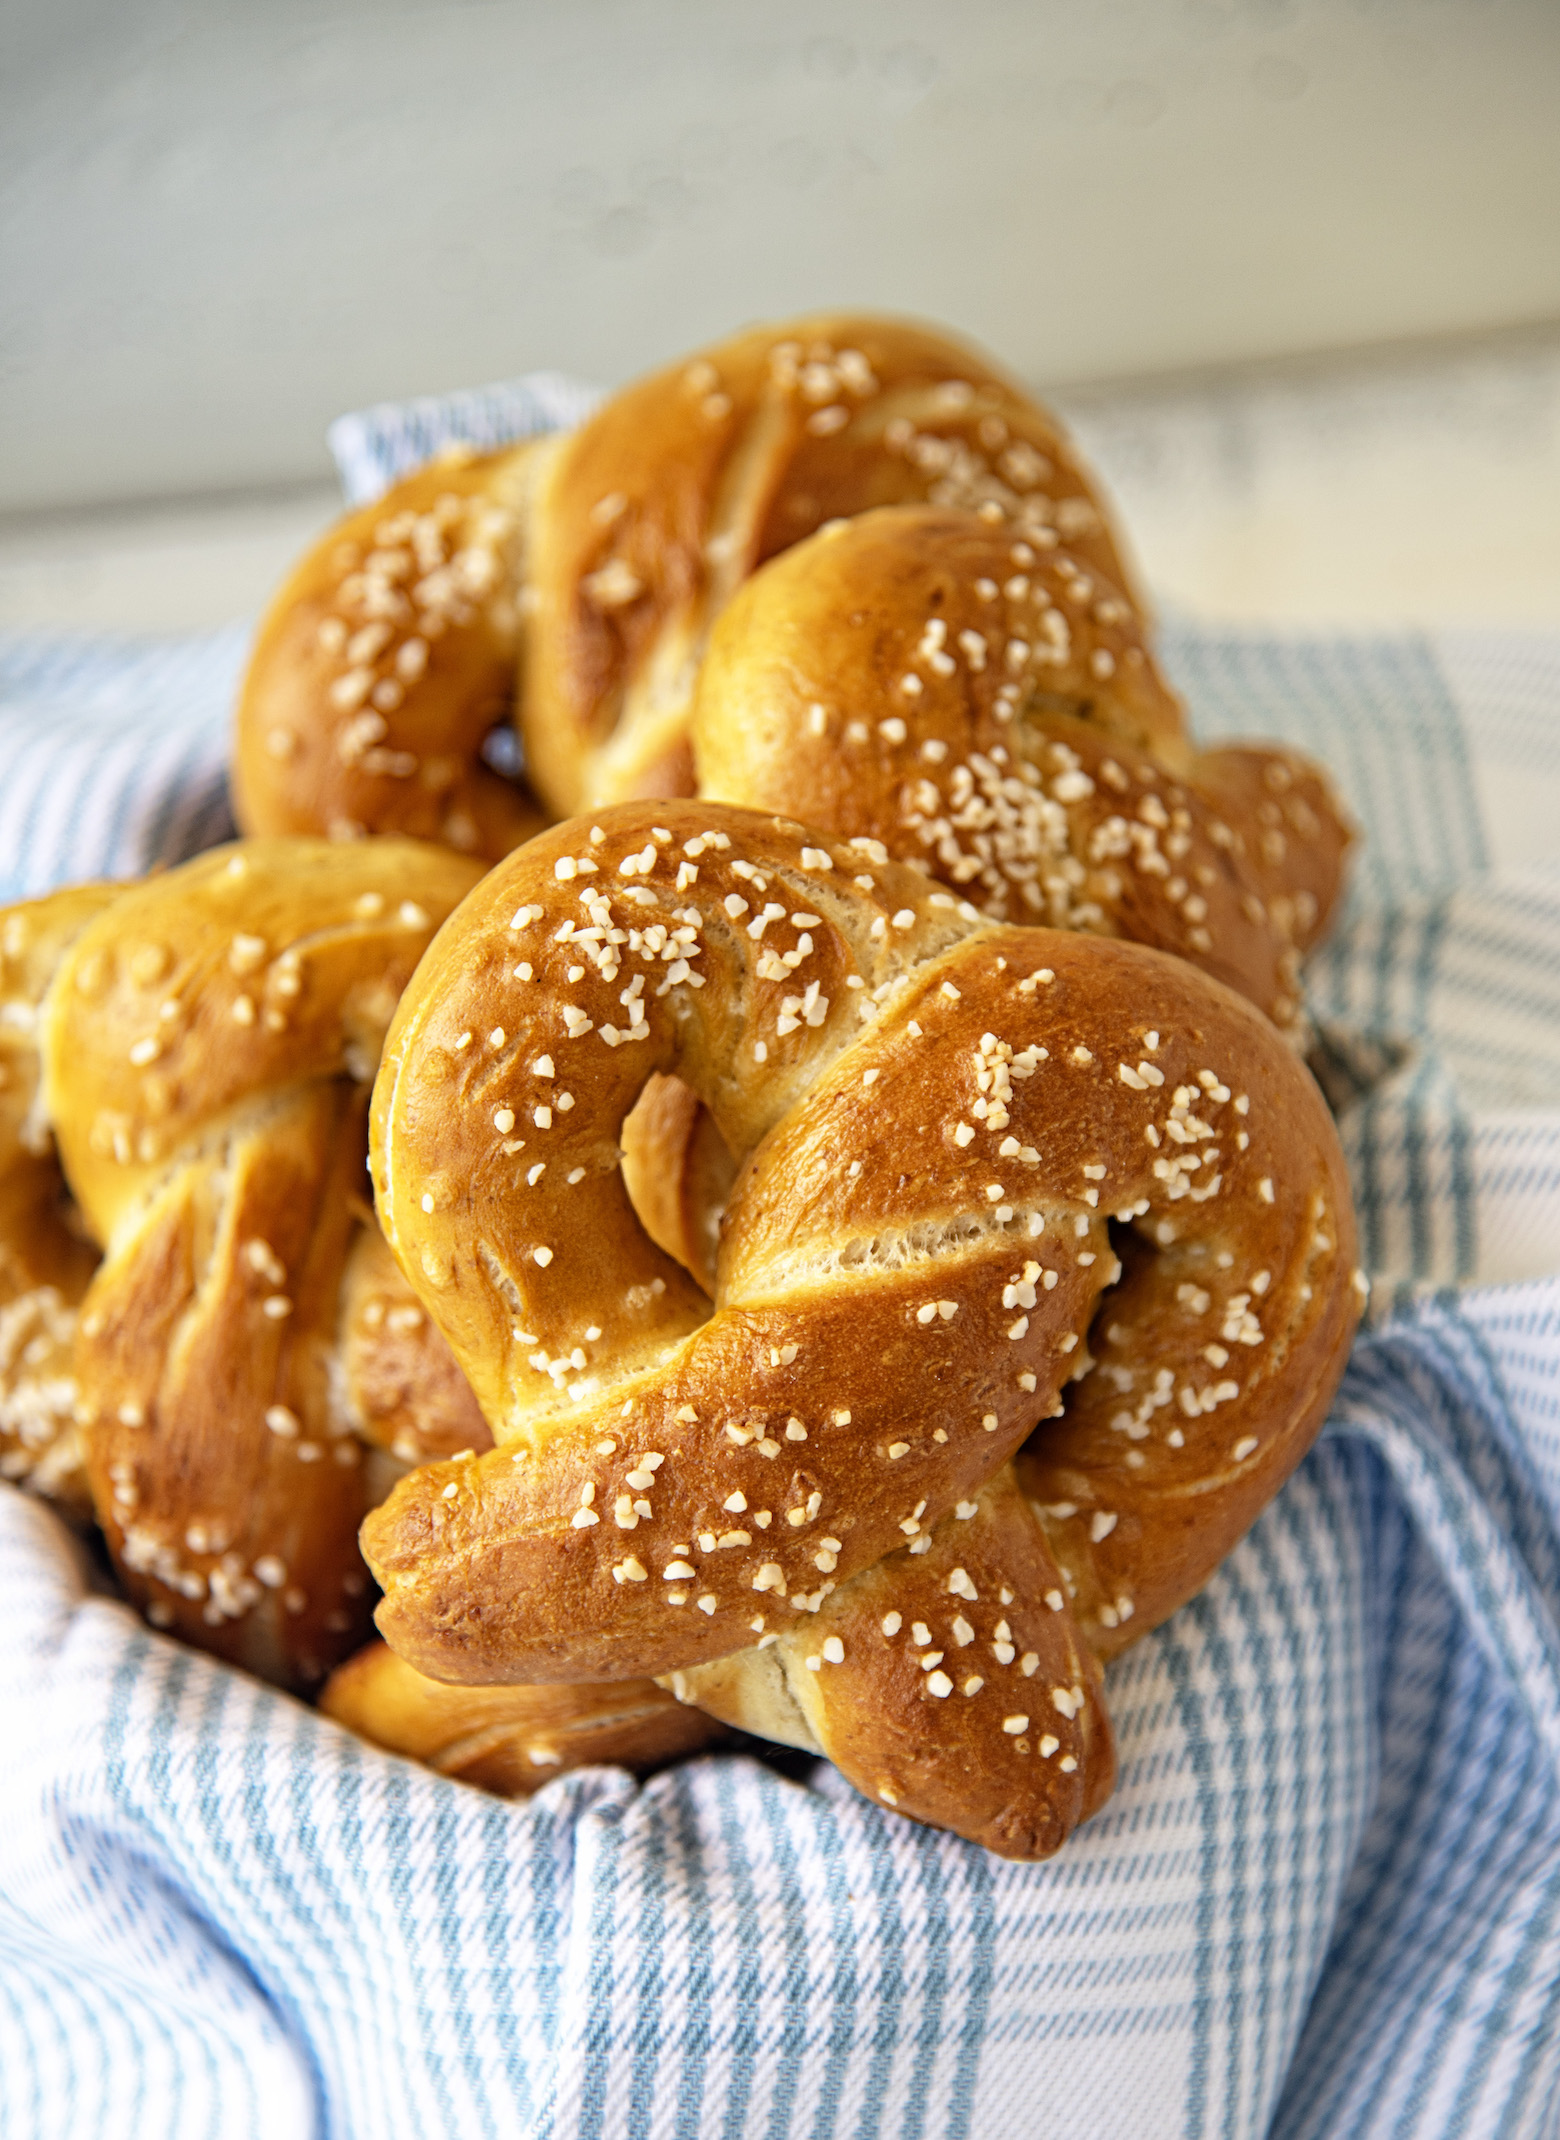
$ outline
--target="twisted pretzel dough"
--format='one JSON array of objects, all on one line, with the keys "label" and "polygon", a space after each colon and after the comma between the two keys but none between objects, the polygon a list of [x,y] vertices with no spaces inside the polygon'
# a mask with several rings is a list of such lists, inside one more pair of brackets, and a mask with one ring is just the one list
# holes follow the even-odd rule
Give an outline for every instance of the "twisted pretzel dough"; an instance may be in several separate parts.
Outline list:
[{"label": "twisted pretzel dough", "polygon": [[[362,1217],[365,1093],[393,1005],[430,935],[478,874],[448,851],[393,841],[343,851],[321,841],[285,841],[217,851],[162,877],[108,894],[60,952],[38,1010],[39,1121],[51,1125],[65,1175],[104,1258],[83,1298],[73,1350],[93,1501],[126,1589],[156,1623],[285,1684],[309,1686],[362,1637],[368,1588],[353,1542],[366,1497],[359,1447],[335,1383],[341,1272]],[[44,903],[48,920],[81,895]]]},{"label": "twisted pretzel dough", "polygon": [[1249,745],[1199,754],[1130,604],[1096,567],[970,513],[915,507],[873,512],[829,528],[767,564],[737,593],[715,627],[699,681],[693,729],[700,793],[881,841],[895,858],[919,861],[994,917],[1116,934],[1172,951],[1236,988],[1288,1029],[1301,1025],[1298,959],[1325,930],[1340,888],[1351,832],[1323,774],[1293,752]]},{"label": "twisted pretzel dough", "polygon": [[1125,584],[1123,553],[1096,488],[1054,419],[976,353],[939,331],[862,314],[828,314],[750,329],[623,390],[577,430],[547,448],[537,473],[527,552],[528,604],[518,719],[536,792],[560,815],[617,798],[691,793],[687,728],[699,663],[714,620],[750,572],[831,519],[910,499],[981,506],[1048,543],[1061,531],[1080,554]]},{"label": "twisted pretzel dough", "polygon": [[[818,1745],[879,1797],[1015,1855],[1043,1855],[1108,1792],[1113,1759],[1095,1657],[1189,1597],[1293,1467],[1323,1417],[1355,1317],[1352,1221],[1340,1154],[1321,1097],[1268,1023],[1196,971],[1132,945],[991,924],[922,875],[789,823],[715,805],[626,806],[546,833],[484,880],[432,946],[395,1018],[373,1104],[372,1160],[384,1234],[471,1381],[500,1446],[411,1474],[363,1526],[386,1638],[429,1676],[472,1683],[687,1673],[716,1664],[785,1735]],[[618,1167],[622,1122],[652,1072],[679,1076],[744,1163],[724,1224],[714,1316],[689,1277],[639,1226]],[[1005,1467],[1079,1379],[1065,1423],[1037,1439],[1038,1491],[1066,1486],[1040,1521]],[[1108,1373],[1093,1370],[1086,1333],[1109,1286]],[[1134,1228],[1123,1274],[1107,1227]]]},{"label": "twisted pretzel dough", "polygon": [[[76,1329],[80,1305],[100,1258],[62,1174],[40,1093],[39,1014],[66,952],[84,927],[123,897],[123,886],[106,884],[69,888],[0,912],[0,1476],[25,1483],[75,1517],[93,1514],[78,1420]],[[362,1442],[391,1458],[385,1490],[406,1464],[491,1444],[491,1436],[470,1389],[388,1251],[366,1205],[355,1209],[359,1227],[343,1273],[339,1332],[330,1375],[332,1403]]]},{"label": "twisted pretzel dough", "polygon": [[233,787],[240,826],[251,833],[401,831],[496,860],[541,822],[529,796],[486,766],[481,747],[510,709],[520,659],[517,722],[538,796],[558,815],[599,800],[692,791],[687,727],[697,666],[713,619],[756,565],[833,517],[912,498],[981,505],[1047,544],[1062,536],[1121,584],[1123,553],[1095,488],[1052,416],[951,337],[903,322],[835,313],[750,330],[627,387],[573,433],[485,456],[445,457],[328,532],[281,589],[263,626],[239,704]]},{"label": "twisted pretzel dough", "polygon": [[483,743],[511,714],[518,636],[523,503],[534,449],[523,444],[492,455],[448,454],[396,485],[385,497],[333,526],[284,583],[262,624],[238,704],[232,775],[234,809],[240,828],[253,834],[319,833],[346,840],[370,831],[430,839],[491,862],[531,835],[544,818],[526,791],[484,762]]}]

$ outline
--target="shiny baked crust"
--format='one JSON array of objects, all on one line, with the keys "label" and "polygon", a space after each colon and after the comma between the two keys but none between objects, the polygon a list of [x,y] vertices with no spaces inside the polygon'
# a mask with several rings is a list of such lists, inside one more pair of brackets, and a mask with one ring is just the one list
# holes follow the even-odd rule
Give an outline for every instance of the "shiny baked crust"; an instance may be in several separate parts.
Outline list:
[{"label": "shiny baked crust", "polygon": [[153,1622],[282,1683],[309,1688],[364,1634],[368,1587],[353,1538],[366,1501],[360,1445],[339,1402],[336,1350],[342,1268],[363,1219],[365,1093],[395,1001],[432,932],[480,872],[445,849],[392,840],[341,848],[321,840],[277,840],[221,849],[105,899],[60,955],[38,1006],[39,1121],[51,1127],[65,1175],[102,1260],[83,1299],[73,1349],[92,1500],[126,1590]]},{"label": "shiny baked crust", "polygon": [[261,626],[240,696],[231,780],[240,829],[253,835],[320,834],[347,840],[368,832],[407,834],[493,861],[538,828],[544,817],[524,788],[491,768],[481,754],[487,737],[510,721],[519,635],[524,503],[533,447],[527,442],[495,454],[446,454],[329,529],[280,588]]},{"label": "shiny baked crust", "polygon": [[735,596],[715,625],[699,679],[693,727],[699,793],[881,841],[895,858],[919,862],[993,917],[1119,935],[1173,952],[1239,990],[1286,1028],[1301,1024],[1298,961],[1331,919],[1353,834],[1322,772],[1291,751],[1252,745],[1199,754],[1131,604],[1096,566],[972,513],[913,506],[874,512],[832,526],[765,565]]},{"label": "shiny baked crust", "polygon": [[983,507],[1041,542],[1065,537],[1077,555],[1126,585],[1129,568],[1098,488],[1053,416],[967,345],[937,329],[862,313],[830,313],[751,328],[627,387],[538,460],[527,541],[528,606],[518,719],[536,792],[558,815],[626,797],[686,794],[693,791],[687,729],[697,671],[711,627],[738,587],[760,564],[835,518],[910,500]]},{"label": "shiny baked crust", "polygon": [[[474,1386],[499,1446],[411,1474],[363,1527],[386,1639],[430,1676],[472,1684],[685,1673],[761,1645],[818,1674],[809,1727],[863,1787],[999,1848],[1048,1850],[1108,1785],[1109,1729],[1060,1734],[1100,1700],[1088,1661],[1156,1623],[1193,1593],[1304,1453],[1342,1366],[1357,1307],[1348,1184],[1322,1098],[1272,1026],[1245,1002],[1185,964],[1131,944],[991,923],[919,873],[794,824],[714,804],[622,806],[547,832],[484,879],[433,943],[395,1017],[375,1093],[371,1147],[385,1238]],[[619,1164],[621,1125],[654,1073],[679,1077],[744,1162],[723,1226],[715,1308],[635,1218]],[[881,1633],[892,1562],[910,1569],[909,1626],[932,1625],[924,1587],[947,1551],[943,1616],[1012,1655],[958,1699]],[[881,1690],[857,1731],[827,1721],[861,1703],[830,1693],[829,1669],[845,1662]],[[1029,1782],[972,1800],[945,1776],[1025,1760]],[[1065,1410],[1023,1459],[1027,1500],[993,1485],[1032,1432]],[[776,1659],[743,1666],[772,1683]]]}]

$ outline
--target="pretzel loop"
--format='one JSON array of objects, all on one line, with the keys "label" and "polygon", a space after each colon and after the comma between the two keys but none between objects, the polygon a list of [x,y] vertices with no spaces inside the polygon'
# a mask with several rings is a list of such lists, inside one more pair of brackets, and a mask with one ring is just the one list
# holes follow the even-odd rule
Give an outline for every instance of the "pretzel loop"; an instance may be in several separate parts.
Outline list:
[{"label": "pretzel loop", "polygon": [[536,448],[526,442],[495,454],[443,456],[329,530],[280,588],[261,626],[235,714],[234,811],[243,830],[259,835],[327,833],[338,840],[385,832],[439,841],[463,853],[494,859],[530,835],[544,819],[527,792],[487,764],[483,746],[511,714],[518,638],[521,521]]},{"label": "pretzel loop", "polygon": [[700,793],[882,841],[890,855],[920,863],[995,919],[1042,922],[1124,937],[1172,951],[1248,996],[1286,1029],[1304,1032],[1298,959],[1321,935],[1340,890],[1351,831],[1321,770],[1290,752],[1251,745],[1198,753],[1132,606],[1097,563],[970,512],[906,505],[840,522],[770,561],[742,587],[715,627],[699,681],[693,728]]}]

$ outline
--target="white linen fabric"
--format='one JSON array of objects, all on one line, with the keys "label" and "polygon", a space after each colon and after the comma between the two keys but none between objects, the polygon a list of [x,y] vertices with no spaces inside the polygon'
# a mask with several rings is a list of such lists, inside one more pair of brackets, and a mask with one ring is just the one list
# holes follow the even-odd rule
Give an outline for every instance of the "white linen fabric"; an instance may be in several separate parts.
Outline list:
[{"label": "white linen fabric", "polygon": [[[1329,762],[1366,832],[1346,916],[1310,975],[1322,1066],[1353,1168],[1375,1303],[1322,1442],[1201,1597],[1108,1673],[1124,1763],[1117,1797],[1052,1863],[1015,1867],[866,1803],[823,1763],[798,1782],[745,1755],[707,1755],[641,1785],[610,1769],[559,1778],[526,1804],[504,1804],[366,1747],[299,1704],[144,1629],[45,1507],[0,1490],[0,1701],[0,2127],[9,2137],[521,2135],[521,2140],[1020,2140],[1051,2129],[1137,2140],[1560,2134],[1560,933],[1560,640],[1503,633],[1311,639],[1179,627],[1166,648],[1202,735],[1275,734]],[[172,861],[224,835],[227,727],[243,632],[168,643],[0,637],[0,893]],[[491,441],[578,416],[587,390],[546,378],[345,420],[335,434],[351,495],[362,498],[454,436]]]}]

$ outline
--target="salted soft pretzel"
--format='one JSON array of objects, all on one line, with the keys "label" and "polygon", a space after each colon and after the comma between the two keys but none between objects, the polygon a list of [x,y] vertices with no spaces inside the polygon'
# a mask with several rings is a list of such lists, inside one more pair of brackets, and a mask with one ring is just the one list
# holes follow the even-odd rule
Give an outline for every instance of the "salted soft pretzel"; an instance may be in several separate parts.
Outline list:
[{"label": "salted soft pretzel", "polygon": [[980,506],[1046,546],[1061,540],[1122,583],[1124,555],[1097,490],[1054,418],[969,348],[938,331],[867,315],[831,314],[751,329],[625,388],[575,431],[492,454],[444,457],[327,532],[278,594],[263,626],[241,696],[235,755],[235,810],[247,832],[408,832],[496,860],[542,821],[528,794],[486,764],[482,746],[513,707],[536,792],[553,815],[618,797],[692,792],[687,726],[695,675],[711,623],[755,566],[833,517],[910,499]]},{"label": "salted soft pretzel", "polygon": [[362,1637],[367,1583],[353,1544],[366,1493],[360,1445],[336,1385],[341,1276],[362,1216],[364,1102],[390,1011],[431,934],[479,873],[447,850],[395,841],[342,850],[322,841],[280,841],[223,849],[105,899],[60,955],[38,1009],[39,1133],[51,1132],[85,1226],[104,1256],[81,1305],[74,1360],[93,1502],[126,1589],[153,1621],[280,1682],[307,1687]]},{"label": "salted soft pretzel", "polygon": [[740,585],[762,563],[835,518],[910,500],[983,508],[1044,547],[1064,538],[1079,556],[1126,584],[1124,554],[1097,489],[1054,417],[974,351],[941,331],[874,316],[841,312],[751,328],[620,391],[580,428],[541,449],[526,540],[527,610],[518,719],[536,792],[559,814],[630,796],[692,793],[687,727],[697,672],[712,624]]},{"label": "salted soft pretzel", "polygon": [[232,774],[235,813],[242,829],[253,834],[321,833],[343,840],[368,832],[410,834],[492,861],[529,836],[545,820],[526,790],[484,761],[483,745],[511,716],[518,641],[523,509],[532,445],[527,442],[490,455],[449,453],[331,528],[282,586],[261,626],[238,707]]},{"label": "salted soft pretzel", "polygon": [[[384,1235],[472,1383],[499,1446],[411,1473],[363,1526],[386,1639],[429,1677],[484,1684],[673,1674],[719,1714],[818,1746],[879,1798],[1020,1857],[1045,1854],[1109,1791],[1113,1759],[1096,1658],[1192,1595],[1304,1452],[1339,1375],[1356,1308],[1348,1185],[1322,1098],[1268,1021],[1195,969],[1130,944],[994,924],[921,874],[800,826],[717,805],[626,806],[546,832],[484,879],[432,945],[395,1018],[375,1091],[371,1151]],[[623,1120],[654,1073],[679,1077],[744,1163],[722,1229],[715,1307],[635,1219],[618,1161]],[[1066,1491],[1040,1518],[1007,1467],[1077,1379],[1063,1428],[1041,1430],[1038,1481],[1059,1431]],[[1096,1395],[1087,1333],[1109,1286],[1110,1387]],[[1132,1227],[1123,1274],[1108,1228]]]},{"label": "salted soft pretzel", "polygon": [[[365,1632],[367,1579],[354,1541],[358,1517],[411,1463],[492,1445],[489,1429],[447,1347],[388,1252],[359,1190],[366,1147],[362,1093],[393,998],[430,929],[476,874],[449,855],[392,841],[347,854],[285,839],[238,849],[146,885],[72,888],[0,913],[0,1459],[6,1473],[81,1514],[91,1513],[86,1444],[99,1515],[131,1592],[155,1623],[305,1689]],[[647,1682],[491,1691],[433,1685],[375,1643],[335,1671],[321,1707],[364,1736],[451,1775],[512,1794],[591,1761],[650,1766],[714,1742],[721,1727]],[[709,1141],[693,1124],[674,1152],[652,1129],[645,1162],[675,1161],[701,1197],[711,1193],[682,1147]],[[74,1165],[96,1173],[83,1214],[71,1201],[54,1147],[57,1128]],[[98,1250],[84,1230],[94,1217],[104,1225],[109,1259],[94,1287]],[[78,1377],[77,1318],[85,1294],[85,1333]],[[336,1079],[335,1101],[306,1089]],[[259,1036],[269,1059],[243,1063]]]},{"label": "salted soft pretzel", "polygon": [[1120,935],[1174,952],[1238,989],[1286,1028],[1300,1023],[1299,959],[1328,926],[1352,834],[1323,773],[1293,752],[1261,745],[1198,752],[1130,603],[1096,565],[969,513],[909,506],[837,523],[767,564],[737,593],[716,624],[699,680],[693,732],[700,794],[795,815],[848,836],[876,839],[896,858],[920,862],[991,916]]},{"label": "salted soft pretzel", "polygon": [[63,1184],[48,1123],[40,1104],[39,1011],[69,943],[119,892],[113,885],[88,885],[13,906],[0,914],[0,1475],[50,1497],[75,1516],[91,1511],[76,1413],[74,1343],[77,1312],[98,1260]]}]

